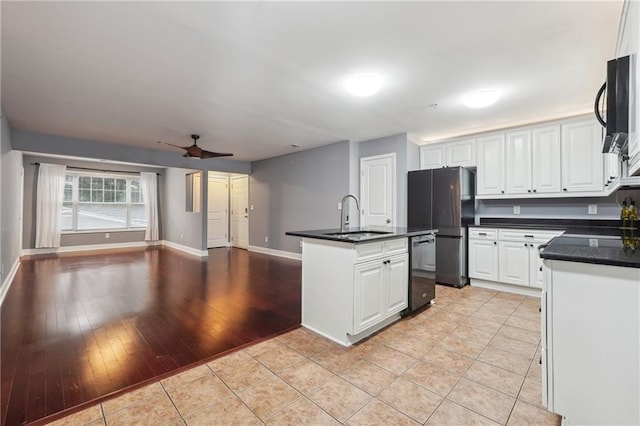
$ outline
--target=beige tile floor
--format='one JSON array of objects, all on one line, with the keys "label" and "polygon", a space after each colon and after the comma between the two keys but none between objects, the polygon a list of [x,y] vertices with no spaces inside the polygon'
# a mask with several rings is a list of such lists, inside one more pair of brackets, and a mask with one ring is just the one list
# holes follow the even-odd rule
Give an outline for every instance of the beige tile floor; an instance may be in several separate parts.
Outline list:
[{"label": "beige tile floor", "polygon": [[401,320],[365,341],[350,348],[344,348],[302,328],[223,357],[58,420],[54,425],[211,425],[215,424],[322,425],[346,424],[351,425],[460,425],[471,424],[494,425],[559,425],[560,418],[544,409],[541,404],[540,329],[539,299],[469,287],[458,289],[438,286],[436,304],[416,316]]}]

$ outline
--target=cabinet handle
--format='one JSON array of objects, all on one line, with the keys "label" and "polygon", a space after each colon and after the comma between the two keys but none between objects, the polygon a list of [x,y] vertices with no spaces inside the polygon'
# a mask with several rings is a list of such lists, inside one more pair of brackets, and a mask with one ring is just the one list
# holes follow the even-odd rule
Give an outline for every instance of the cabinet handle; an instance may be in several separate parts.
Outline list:
[{"label": "cabinet handle", "polygon": [[533,189],[534,194],[536,192],[538,191],[535,189]]},{"label": "cabinet handle", "polygon": [[496,245],[498,243],[494,241],[493,244]]},{"label": "cabinet handle", "polygon": [[526,238],[534,238],[534,235],[530,235],[526,234],[523,236]]},{"label": "cabinet handle", "polygon": [[563,188],[563,192],[564,190],[566,193],[567,189],[568,188]]},{"label": "cabinet handle", "polygon": [[477,234],[481,236],[485,236],[488,234],[485,232],[481,232]]},{"label": "cabinet handle", "polygon": [[530,189],[527,191],[530,193],[533,191]]},{"label": "cabinet handle", "polygon": [[544,271],[543,270],[542,266],[540,266],[539,269],[540,272]]},{"label": "cabinet handle", "polygon": [[504,194],[504,190],[501,190],[501,193]]},{"label": "cabinet handle", "polygon": [[528,244],[526,243],[523,244],[525,245],[523,246],[528,247]]},{"label": "cabinet handle", "polygon": [[531,246],[533,249],[534,245],[535,244],[530,244],[530,248]]}]

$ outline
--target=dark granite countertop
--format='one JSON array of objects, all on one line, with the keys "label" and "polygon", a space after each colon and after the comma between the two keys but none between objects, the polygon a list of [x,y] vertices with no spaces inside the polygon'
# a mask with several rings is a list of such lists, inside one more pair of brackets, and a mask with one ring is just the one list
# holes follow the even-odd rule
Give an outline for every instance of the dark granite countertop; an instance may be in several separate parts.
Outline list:
[{"label": "dark granite countertop", "polygon": [[[341,231],[336,228],[332,229],[291,231],[285,232],[286,235],[325,240],[358,244],[359,243],[371,242],[377,240],[384,240],[393,239],[401,237],[409,237],[436,233],[437,229],[419,228],[391,227],[377,227],[371,226],[359,228],[347,228],[348,234],[337,235]],[[366,233],[359,235],[355,233]]]},{"label": "dark granite countertop", "polygon": [[640,268],[640,240],[638,236],[638,230],[625,229],[622,235],[615,236],[560,236],[553,239],[540,250],[540,258],[547,259],[627,267]]},{"label": "dark granite countertop", "polygon": [[548,219],[526,218],[480,218],[480,225],[472,225],[476,227],[505,228],[520,229],[560,230],[565,232],[565,236],[570,235],[609,236],[621,236],[620,222],[618,220],[588,219]]}]

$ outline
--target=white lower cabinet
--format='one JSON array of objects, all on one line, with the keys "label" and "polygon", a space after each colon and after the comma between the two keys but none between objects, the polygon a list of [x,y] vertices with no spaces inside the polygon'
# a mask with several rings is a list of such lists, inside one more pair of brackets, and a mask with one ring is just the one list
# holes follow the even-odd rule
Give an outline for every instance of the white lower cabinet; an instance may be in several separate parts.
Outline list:
[{"label": "white lower cabinet", "polygon": [[372,326],[391,315],[399,313],[408,306],[408,254],[403,254],[384,259],[380,259],[354,265],[354,317],[353,334],[357,334]]},{"label": "white lower cabinet", "polygon": [[555,237],[561,235],[562,231],[508,229],[469,227],[469,274],[472,285],[531,295],[538,295],[538,291],[542,286],[542,262],[538,254],[538,246],[546,243]]},{"label": "white lower cabinet", "polygon": [[398,319],[401,311],[408,307],[408,287],[409,273],[408,238],[402,238],[357,244],[329,241],[307,238],[303,239],[302,288],[302,325],[344,346],[350,345]]},{"label": "white lower cabinet", "polygon": [[530,253],[528,243],[505,241],[499,241],[499,268],[498,281],[511,284],[521,285],[525,286],[529,284],[529,269]]},{"label": "white lower cabinet", "polygon": [[475,239],[469,238],[469,255],[468,259],[469,263],[469,277],[478,278],[490,281],[498,281],[498,249],[496,241],[480,239]]}]

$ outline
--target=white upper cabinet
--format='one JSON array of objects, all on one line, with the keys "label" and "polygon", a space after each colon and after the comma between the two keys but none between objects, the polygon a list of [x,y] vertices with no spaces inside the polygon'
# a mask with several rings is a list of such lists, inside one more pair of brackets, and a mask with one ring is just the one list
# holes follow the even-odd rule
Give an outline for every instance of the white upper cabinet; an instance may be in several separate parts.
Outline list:
[{"label": "white upper cabinet", "polygon": [[421,169],[432,169],[446,167],[474,167],[476,164],[476,156],[475,149],[476,139],[472,138],[441,143],[425,145],[420,148],[420,165]]},{"label": "white upper cabinet", "polygon": [[445,167],[446,161],[446,150],[444,144],[436,144],[432,145],[425,145],[420,147],[420,169],[432,169]]},{"label": "white upper cabinet", "polygon": [[531,159],[531,130],[520,130],[522,131],[506,132],[505,149],[506,153],[505,166],[506,171],[505,188],[507,194],[523,194],[532,192]]},{"label": "white upper cabinet", "polygon": [[473,139],[468,139],[446,143],[447,159],[446,167],[455,167],[459,166],[464,167],[472,167],[476,166],[476,160],[475,149],[476,141],[474,137]]},{"label": "white upper cabinet", "polygon": [[560,132],[560,125],[532,128],[532,193],[557,193],[561,191],[561,155]]},{"label": "white upper cabinet", "polygon": [[562,125],[561,153],[562,161],[561,169],[562,173],[562,192],[594,192],[603,190],[603,170],[604,160],[602,152],[602,137],[601,126],[594,120],[589,119],[584,121],[568,123]]},{"label": "white upper cabinet", "polygon": [[476,146],[477,150],[476,195],[499,195],[505,193],[504,185],[505,145],[505,134],[495,134],[477,138]]}]

